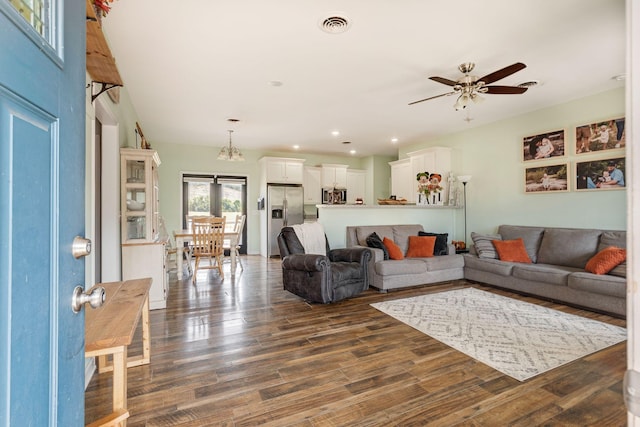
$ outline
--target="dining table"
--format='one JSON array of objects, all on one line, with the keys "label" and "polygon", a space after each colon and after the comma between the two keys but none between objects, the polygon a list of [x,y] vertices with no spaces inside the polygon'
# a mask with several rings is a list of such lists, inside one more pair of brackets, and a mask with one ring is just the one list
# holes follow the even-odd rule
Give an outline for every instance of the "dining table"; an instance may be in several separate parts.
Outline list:
[{"label": "dining table", "polygon": [[[183,272],[183,262],[184,244],[193,241],[193,234],[191,229],[182,229],[173,231],[174,237],[176,243],[177,277],[181,279]],[[230,254],[231,276],[235,276],[237,261],[236,256],[236,252],[232,247],[229,252]],[[223,239],[226,240],[234,241],[237,236],[237,232],[230,230],[225,230]],[[187,262],[191,261],[187,256]]]}]

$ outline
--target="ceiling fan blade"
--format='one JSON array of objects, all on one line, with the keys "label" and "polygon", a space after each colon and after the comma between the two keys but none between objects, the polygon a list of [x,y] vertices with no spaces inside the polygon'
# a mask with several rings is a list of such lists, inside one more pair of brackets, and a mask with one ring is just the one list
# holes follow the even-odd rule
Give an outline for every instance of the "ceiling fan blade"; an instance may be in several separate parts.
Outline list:
[{"label": "ceiling fan blade", "polygon": [[408,105],[411,105],[434,99],[445,96],[448,96],[456,93],[455,91],[453,92],[446,93],[439,95],[423,99],[409,103]]},{"label": "ceiling fan blade", "polygon": [[459,84],[458,82],[448,79],[441,77],[433,76],[428,78],[439,83],[444,84],[450,86],[454,86]]},{"label": "ceiling fan blade", "polygon": [[487,75],[477,80],[482,81],[487,85],[502,79],[523,69],[527,67],[525,64],[519,62],[503,68]]},{"label": "ceiling fan blade", "polygon": [[494,94],[521,94],[527,91],[528,88],[524,87],[510,86],[501,86],[485,86],[486,92],[483,93]]}]

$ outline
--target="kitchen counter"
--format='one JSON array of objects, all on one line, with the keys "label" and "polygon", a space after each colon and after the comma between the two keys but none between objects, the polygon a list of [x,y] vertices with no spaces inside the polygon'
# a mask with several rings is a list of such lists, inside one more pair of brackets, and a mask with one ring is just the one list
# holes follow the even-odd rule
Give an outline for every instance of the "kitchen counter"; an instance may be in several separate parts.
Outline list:
[{"label": "kitchen counter", "polygon": [[342,248],[346,246],[346,226],[371,225],[416,224],[421,224],[426,231],[442,233],[449,233],[449,240],[457,240],[457,234],[463,235],[463,216],[461,206],[434,205],[430,206],[418,206],[414,204],[400,205],[362,205],[348,204],[334,205],[322,204],[316,206],[318,210],[318,221],[323,225],[331,248]]}]

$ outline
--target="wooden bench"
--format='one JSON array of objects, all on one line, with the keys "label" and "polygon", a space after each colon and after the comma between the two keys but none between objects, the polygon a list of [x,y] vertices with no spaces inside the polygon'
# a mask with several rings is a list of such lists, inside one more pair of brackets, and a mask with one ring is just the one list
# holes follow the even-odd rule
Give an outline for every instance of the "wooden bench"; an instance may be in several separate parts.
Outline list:
[{"label": "wooden bench", "polygon": [[[104,304],[96,309],[87,309],[85,317],[85,357],[98,357],[98,369],[100,373],[113,371],[113,413],[90,424],[91,427],[117,425],[125,426],[129,414],[127,410],[127,367],[145,365],[150,363],[149,299],[150,278],[104,283],[97,285],[105,287],[106,297]],[[143,351],[142,356],[127,358],[127,348],[131,343],[140,318],[142,318],[142,329]],[[112,363],[107,360],[107,355],[112,355]]]}]

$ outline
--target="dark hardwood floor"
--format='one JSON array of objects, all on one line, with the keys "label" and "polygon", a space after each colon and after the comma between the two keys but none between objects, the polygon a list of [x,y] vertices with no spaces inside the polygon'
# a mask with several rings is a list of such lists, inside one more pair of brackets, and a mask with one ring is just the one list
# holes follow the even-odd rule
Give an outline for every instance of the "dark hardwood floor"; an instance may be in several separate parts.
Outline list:
[{"label": "dark hardwood floor", "polygon": [[[372,308],[369,303],[470,286],[625,327],[624,320],[460,281],[381,294],[371,289],[356,298],[329,305],[309,304],[282,289],[280,261],[256,256],[243,256],[244,269],[231,281],[228,263],[224,282],[212,271],[202,271],[195,286],[187,276],[178,282],[172,274],[167,309],[151,311],[151,364],[128,369],[128,426],[248,426],[262,424],[277,426],[375,426],[379,425],[498,426],[625,426],[626,412],[622,396],[622,380],[626,365],[626,343],[621,343],[521,383]],[[111,412],[111,373],[95,374],[86,391],[86,422],[91,422]],[[135,355],[141,351],[138,339],[128,352]]]}]

